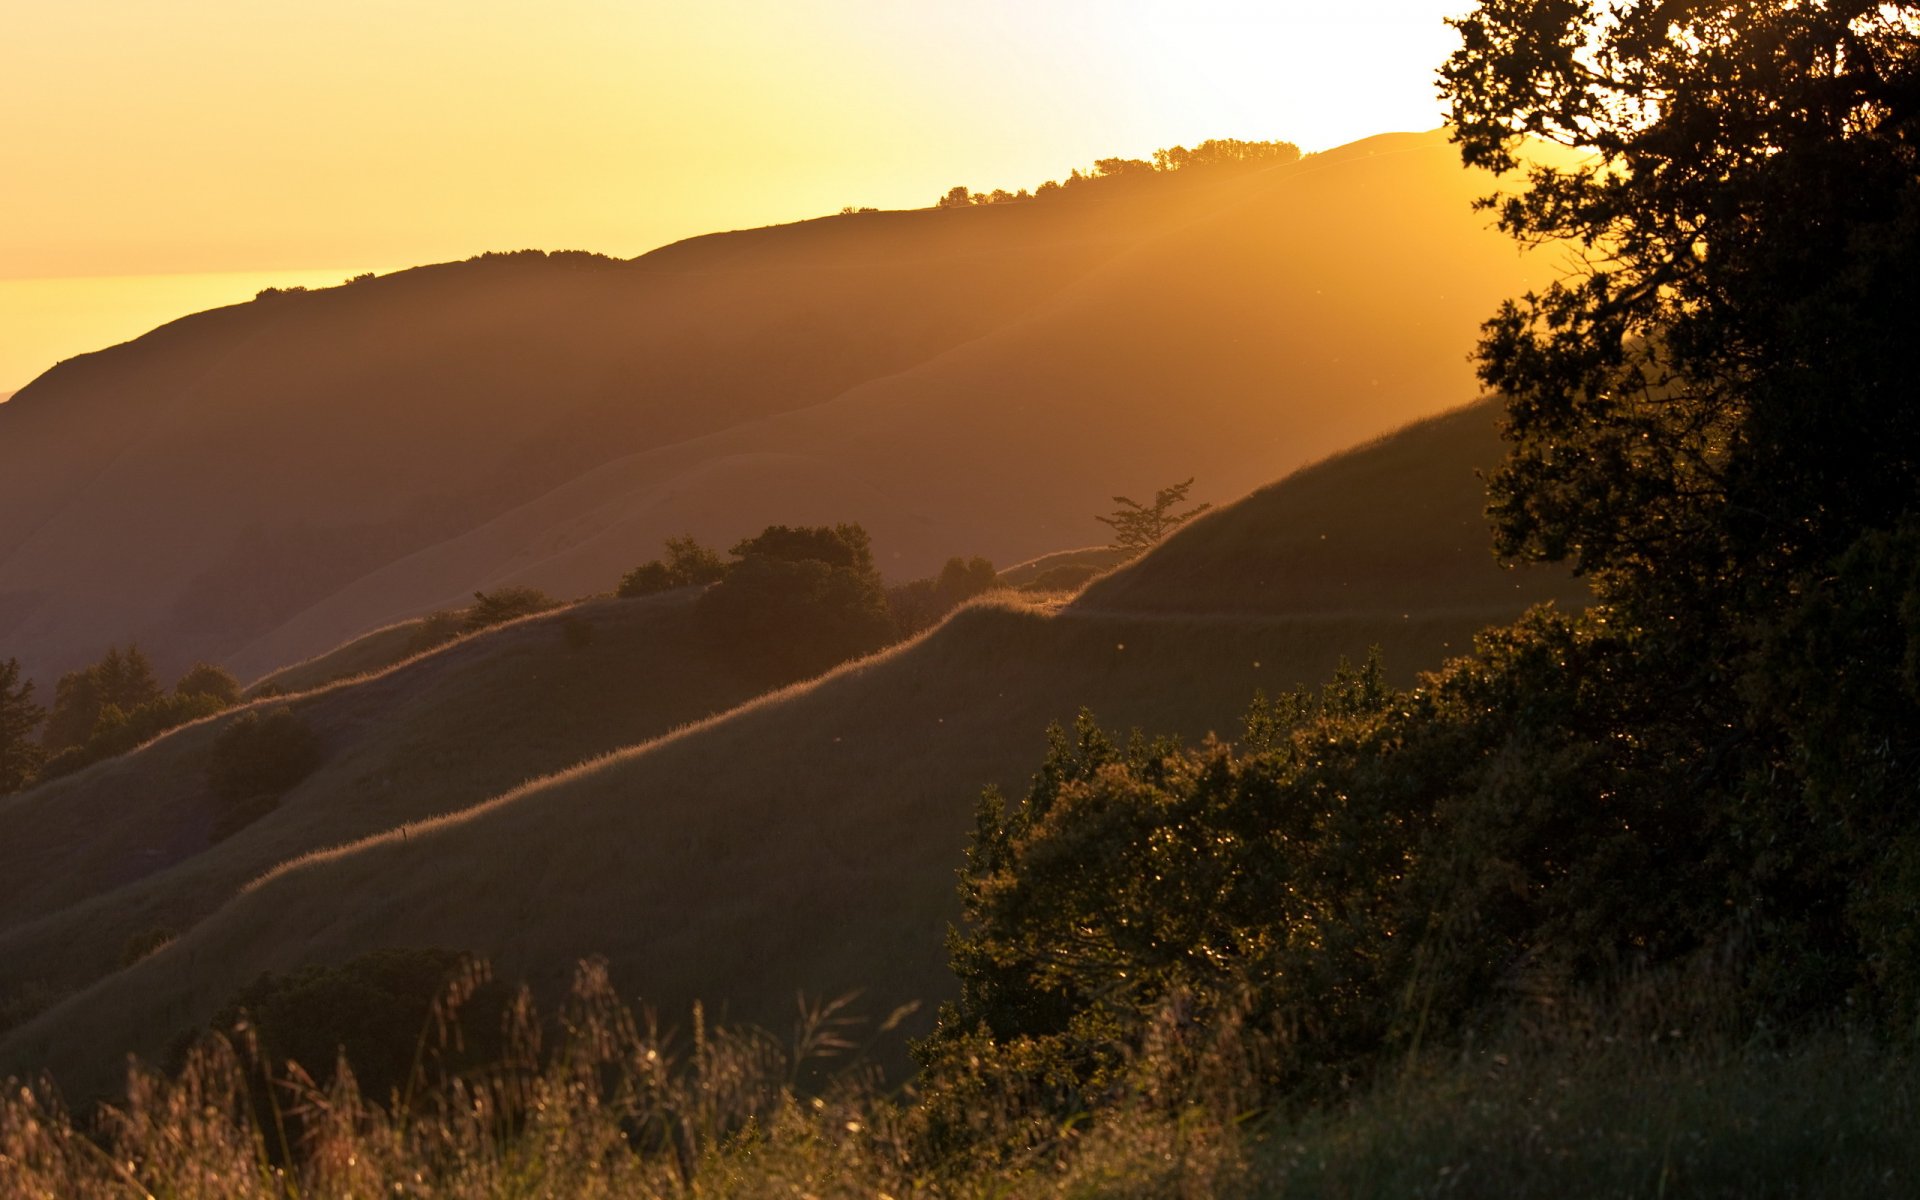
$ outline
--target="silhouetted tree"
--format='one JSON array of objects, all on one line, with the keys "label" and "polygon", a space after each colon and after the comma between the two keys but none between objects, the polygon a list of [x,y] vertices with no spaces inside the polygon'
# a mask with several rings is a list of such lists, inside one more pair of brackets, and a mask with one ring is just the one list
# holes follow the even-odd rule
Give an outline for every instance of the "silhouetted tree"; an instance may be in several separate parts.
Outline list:
[{"label": "silhouetted tree", "polygon": [[737,559],[724,578],[701,595],[695,611],[709,638],[747,669],[784,679],[802,678],[886,645],[895,635],[883,583],[874,564],[866,531],[855,523],[827,527],[768,526],[762,534],[738,543],[730,552]]},{"label": "silhouetted tree", "polygon": [[989,560],[977,556],[967,559],[951,557],[936,576],[916,580],[888,589],[888,603],[893,622],[899,635],[908,637],[929,628],[960,604],[993,588],[998,582],[998,574]]},{"label": "silhouetted tree", "polygon": [[[513,996],[479,961],[464,953],[435,949],[388,949],[371,952],[342,964],[314,964],[282,974],[264,973],[234,994],[210,1024],[215,1031],[227,1032],[244,1021],[259,1039],[264,1059],[279,1068],[290,1060],[321,1084],[331,1080],[341,1057],[347,1058],[364,1097],[386,1105],[406,1090],[416,1069],[432,1079],[466,1067],[497,1066],[504,1048],[503,1014]],[[287,1117],[262,1114],[270,1129]]]},{"label": "silhouetted tree", "polygon": [[[1911,936],[1920,893],[1920,793],[1912,768],[1920,703],[1920,406],[1913,403],[1914,317],[1920,306],[1920,4],[1813,1],[1801,4],[1485,0],[1455,24],[1464,42],[1441,73],[1463,159],[1525,181],[1488,204],[1516,239],[1568,248],[1580,256],[1556,283],[1507,304],[1486,324],[1478,354],[1481,379],[1506,397],[1507,459],[1488,482],[1497,546],[1508,557],[1570,562],[1594,582],[1615,638],[1609,692],[1636,678],[1655,703],[1609,735],[1663,748],[1637,775],[1610,779],[1608,804],[1662,803],[1722,837],[1703,850],[1718,878],[1739,881],[1724,903],[1742,914],[1770,1003],[1812,1008],[1864,987],[1910,1028],[1920,1012],[1920,942]],[[1659,885],[1674,887],[1682,857],[1667,849]],[[1541,142],[1580,152],[1548,157]]]},{"label": "silhouetted tree", "polygon": [[1187,495],[1194,481],[1190,478],[1184,482],[1160,489],[1151,505],[1146,505],[1124,496],[1112,497],[1119,506],[1110,516],[1095,517],[1115,530],[1113,548],[1137,554],[1151,548],[1184,523],[1210,509],[1211,503],[1203,503],[1183,513],[1173,511],[1187,502]]},{"label": "silhouetted tree", "polygon": [[125,715],[161,697],[162,693],[148,658],[131,643],[124,652],[111,646],[99,662],[63,676],[56,686],[54,702],[48,716],[44,742],[50,753],[83,744],[91,737],[106,707],[118,708]]},{"label": "silhouetted tree", "polygon": [[467,631],[472,632],[558,607],[560,602],[540,589],[524,586],[509,586],[487,592],[475,591],[473,604],[465,611],[464,622]]},{"label": "silhouetted tree", "polygon": [[227,707],[239,702],[241,691],[239,682],[231,673],[220,667],[202,662],[196,665],[183,675],[174,687],[175,694],[188,697],[206,697],[219,701]]},{"label": "silhouetted tree", "polygon": [[688,536],[666,538],[667,557],[643,564],[623,577],[616,594],[624,598],[643,596],[690,586],[700,586],[715,582],[724,577],[729,565],[717,552]]},{"label": "silhouetted tree", "polygon": [[320,740],[303,719],[286,707],[268,711],[252,710],[240,714],[221,732],[209,751],[206,773],[209,788],[221,806],[214,820],[213,835],[217,841],[272,810],[280,798],[312,773],[324,758]]},{"label": "silhouetted tree", "polygon": [[10,658],[0,663],[0,795],[20,790],[33,780],[44,760],[45,750],[33,737],[45,717],[45,710],[33,701],[34,685],[31,680],[23,680],[17,660]]}]

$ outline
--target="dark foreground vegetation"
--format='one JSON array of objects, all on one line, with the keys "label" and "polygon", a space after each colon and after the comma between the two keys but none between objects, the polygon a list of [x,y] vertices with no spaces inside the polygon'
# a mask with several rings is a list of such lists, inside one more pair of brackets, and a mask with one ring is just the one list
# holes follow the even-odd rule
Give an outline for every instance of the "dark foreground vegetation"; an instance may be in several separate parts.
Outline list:
[{"label": "dark foreground vegetation", "polygon": [[[1457,24],[1465,42],[1441,75],[1468,162],[1514,170],[1523,136],[1593,152],[1581,165],[1530,167],[1525,189],[1491,206],[1521,240],[1564,240],[1589,251],[1584,269],[1496,315],[1479,350],[1483,379],[1508,399],[1509,458],[1489,482],[1496,541],[1507,556],[1576,563],[1599,600],[1582,614],[1538,609],[1406,692],[1389,687],[1373,661],[1320,688],[1257,700],[1234,745],[1111,737],[1090,717],[1060,732],[1025,797],[984,796],[961,881],[966,920],[949,941],[961,993],[916,1048],[922,1071],[910,1096],[820,1063],[854,1041],[833,1008],[806,1018],[794,1043],[693,1027],[676,1045],[623,1013],[589,967],[548,1053],[524,1004],[509,1007],[507,1051],[492,1068],[438,1070],[430,1036],[389,1106],[367,1106],[346,1073],[270,1086],[231,1041],[208,1042],[173,1080],[139,1076],[96,1140],[73,1134],[50,1100],[20,1092],[0,1112],[0,1165],[26,1190],[353,1194],[661,1194],[1911,1195],[1920,1171],[1914,1044],[1920,1008],[1920,415],[1911,403],[1912,314],[1920,310],[1920,4],[1555,4],[1489,0]],[[848,595],[847,613],[885,613],[859,539],[795,556],[816,533],[768,530],[714,588]]]}]

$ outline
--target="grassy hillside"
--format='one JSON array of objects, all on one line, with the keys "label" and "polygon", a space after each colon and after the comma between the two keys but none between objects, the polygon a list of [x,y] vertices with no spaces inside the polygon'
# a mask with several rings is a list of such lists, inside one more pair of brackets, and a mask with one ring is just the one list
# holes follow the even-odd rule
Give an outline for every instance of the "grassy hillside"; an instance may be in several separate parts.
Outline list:
[{"label": "grassy hillside", "polygon": [[355,637],[322,654],[268,673],[246,688],[247,695],[300,693],[341,680],[379,671],[411,656],[418,636],[426,625],[426,618],[415,618],[389,625]]},{"label": "grassy hillside", "polygon": [[923,575],[955,552],[1010,562],[1096,539],[1105,498],[1197,474],[1199,495],[1221,499],[1471,394],[1461,349],[1489,308],[1550,263],[1525,264],[1466,204],[1486,183],[1463,172],[1438,134],[1377,138],[1288,167],[1059,201],[850,216],[693,240],[623,264],[584,256],[515,256],[425,268],[321,292],[285,294],[180,320],[132,343],[61,364],[0,409],[0,645],[42,680],[132,636],[168,671],[203,657],[250,676],[497,584],[529,583],[563,595],[598,590],[673,533],[725,544],[772,521],[861,520],[890,576]]},{"label": "grassy hillside", "polygon": [[379,674],[262,705],[290,707],[320,737],[325,762],[266,816],[222,841],[213,837],[219,808],[205,778],[208,748],[237,714],[226,714],[179,730],[127,755],[0,802],[0,1003],[60,994],[118,967],[131,938],[186,930],[256,875],[287,859],[464,808],[519,783],[730,707],[753,694],[757,685],[704,654],[691,628],[690,596],[680,592],[642,600],[590,602],[489,630]]},{"label": "grassy hillside", "polygon": [[[1422,561],[1423,585],[1446,604],[1388,612],[1357,602],[1351,611],[1180,611],[1170,598],[1126,612],[1080,603],[1052,612],[1000,602],[969,607],[921,640],[603,760],[510,792],[481,807],[282,867],[159,953],[101,982],[0,1042],[0,1069],[49,1064],[77,1083],[105,1087],[118,1038],[149,1054],[261,970],[346,958],[370,947],[416,945],[473,949],[546,986],[559,983],[580,955],[607,954],[623,986],[672,1013],[697,996],[737,1018],[785,1024],[796,988],[816,995],[863,987],[870,1007],[941,997],[949,985],[940,936],[953,911],[953,874],[981,785],[1017,786],[1041,759],[1044,725],[1090,705],[1105,722],[1197,736],[1233,730],[1251,695],[1325,677],[1340,658],[1379,644],[1395,677],[1435,663],[1483,624],[1566,587],[1557,576],[1509,577],[1484,554]],[[1377,481],[1380,463],[1430,447],[1468,476],[1492,439],[1449,435],[1492,421],[1484,407],[1333,461],[1298,479]],[[1168,554],[1212,562],[1211,573],[1237,579],[1249,564],[1204,550],[1241,541],[1236,522],[1261,527],[1294,507],[1287,482],[1200,524],[1112,579],[1114,586]],[[1406,488],[1373,493],[1382,510],[1444,541],[1479,508],[1417,491],[1424,477],[1387,474]],[[1401,541],[1369,542],[1359,507],[1333,566],[1355,579],[1389,574]],[[1241,586],[1190,578],[1197,595]]]},{"label": "grassy hillside", "polygon": [[1354,452],[1308,467],[1243,499],[1231,508],[1201,515],[1154,553],[1093,583],[1074,603],[1079,610],[1134,613],[1367,614],[1392,619],[1404,613],[1508,611],[1523,595],[1548,596],[1568,604],[1584,604],[1587,589],[1571,578],[1489,569],[1484,484],[1464,463],[1492,466],[1502,454],[1493,405],[1483,403],[1421,422]]}]

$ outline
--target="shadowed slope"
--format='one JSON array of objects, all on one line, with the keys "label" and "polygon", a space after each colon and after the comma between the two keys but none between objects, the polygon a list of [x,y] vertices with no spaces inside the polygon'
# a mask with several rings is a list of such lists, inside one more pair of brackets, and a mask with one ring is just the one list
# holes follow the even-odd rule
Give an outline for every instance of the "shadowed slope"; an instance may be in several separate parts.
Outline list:
[{"label": "shadowed slope", "polygon": [[1471,393],[1463,349],[1484,312],[1528,280],[1514,252],[1466,204],[1486,183],[1461,171],[1440,135],[1398,135],[1222,182],[1170,180],[1093,199],[845,217],[690,241],[625,264],[578,257],[515,257],[421,269],[319,293],[284,295],[179,321],[131,344],[62,364],[0,409],[0,642],[42,680],[131,635],[167,670],[204,657],[251,675],[492,586],[526,582],[563,595],[593,590],[682,531],[723,544],[774,521],[861,520],[892,576],[924,575],[957,549],[1008,562],[1093,539],[1104,497],[1198,474],[1203,493],[1223,498]]},{"label": "shadowed slope", "polygon": [[[80,1088],[110,1087],[114,1045],[153,1052],[261,970],[346,958],[378,946],[432,945],[475,950],[545,986],[562,981],[576,956],[606,953],[623,985],[672,1014],[697,996],[738,1018],[784,1024],[796,988],[817,994],[864,987],[872,1009],[948,992],[941,932],[955,911],[951,885],[981,784],[1017,788],[1043,753],[1042,727],[1090,705],[1106,723],[1182,733],[1232,732],[1252,693],[1324,678],[1339,659],[1378,643],[1400,679],[1465,645],[1474,629],[1564,585],[1555,575],[1508,576],[1488,556],[1441,556],[1425,583],[1450,602],[1444,610],[1326,612],[1178,611],[1171,595],[1136,612],[975,605],[918,641],[648,744],[518,790],[463,814],[283,867],[161,952],[109,978],[0,1042],[0,1068],[52,1065]],[[1438,421],[1300,476],[1316,486],[1333,476],[1375,481],[1380,463],[1430,446],[1468,477],[1490,439],[1456,436],[1455,424]],[[1256,530],[1293,507],[1288,483],[1232,507],[1109,581],[1115,589],[1160,557],[1261,540],[1224,529],[1244,520]],[[1413,536],[1448,540],[1479,508],[1412,490],[1424,476],[1373,497]],[[1369,543],[1364,520],[1322,566],[1362,579],[1388,576],[1403,542]],[[1213,572],[1239,578],[1247,565],[1231,557],[1211,560]],[[1196,565],[1183,584],[1206,596],[1216,587]],[[1471,612],[1452,601],[1483,592],[1490,599]],[[1483,408],[1457,421],[1484,429],[1491,415]]]},{"label": "shadowed slope", "polygon": [[1504,451],[1496,429],[1497,405],[1484,402],[1416,424],[1353,452],[1310,466],[1223,509],[1202,515],[1129,569],[1096,580],[1073,602],[1075,610],[1115,612],[1384,615],[1451,612],[1486,614],[1508,611],[1524,596],[1582,605],[1590,595],[1584,585],[1566,576],[1490,569],[1484,483],[1466,464],[1491,467]]},{"label": "shadowed slope", "polygon": [[759,687],[703,652],[691,626],[691,592],[633,601],[594,601],[483,632],[382,673],[263,705],[289,707],[320,737],[325,761],[270,813],[221,842],[212,839],[219,810],[205,777],[208,748],[233,717],[227,714],[175,731],[138,751],[0,802],[0,1000],[29,986],[58,994],[113,970],[129,938],[156,930],[183,931],[259,873],[289,858],[469,806],[524,781],[733,706]]}]

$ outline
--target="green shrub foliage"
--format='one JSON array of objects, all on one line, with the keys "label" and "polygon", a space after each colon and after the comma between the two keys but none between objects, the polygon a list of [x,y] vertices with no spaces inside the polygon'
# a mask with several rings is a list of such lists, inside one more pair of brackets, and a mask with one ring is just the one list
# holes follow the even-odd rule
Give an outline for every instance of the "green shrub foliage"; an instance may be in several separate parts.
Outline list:
[{"label": "green shrub foliage", "polygon": [[560,602],[540,589],[522,586],[501,587],[491,592],[475,591],[473,604],[464,612],[465,631],[472,632],[559,607]]},{"label": "green shrub foliage", "polygon": [[[63,677],[58,687],[54,714],[49,717],[48,745],[60,745],[40,766],[40,778],[53,778],[75,772],[96,762],[128,752],[174,727],[221,712],[237,703],[240,687],[232,675],[220,668],[201,663],[184,675],[170,694],[159,691],[150,664],[136,646],[124,652],[111,648],[99,663]],[[73,740],[85,721],[84,735]]]},{"label": "green shrub foliage", "polygon": [[911,636],[933,626],[959,605],[994,588],[998,583],[998,574],[990,560],[976,556],[969,558],[949,558],[938,574],[888,589],[887,598],[891,618],[899,636]]},{"label": "green shrub foliage", "polygon": [[827,527],[769,526],[761,535],[740,542],[730,552],[736,559],[724,578],[701,595],[696,607],[697,618],[708,639],[743,668],[784,680],[803,678],[888,644],[896,636],[884,587],[872,557],[868,535],[857,523]]},{"label": "green shrub foliage", "polygon": [[[284,974],[264,973],[234,995],[212,1022],[214,1030],[226,1031],[244,1023],[258,1039],[264,1061],[282,1065],[291,1061],[322,1085],[332,1078],[342,1054],[350,1064],[363,1095],[381,1104],[405,1093],[418,1076],[498,1061],[504,1044],[501,1015],[511,997],[470,955],[442,949],[397,949],[372,952],[344,964],[311,966]],[[463,1010],[471,1017],[452,1028],[440,1027]]]},{"label": "green shrub foliage", "polygon": [[20,790],[36,777],[44,760],[45,752],[34,736],[45,718],[45,711],[33,700],[34,686],[32,681],[22,679],[19,662],[11,658],[0,662],[0,796]]},{"label": "green shrub foliage", "polygon": [[315,770],[325,756],[318,737],[299,716],[286,707],[263,711],[256,709],[240,714],[222,731],[210,750],[206,771],[209,789],[221,806],[215,821],[214,834],[216,841],[271,810],[278,800]]},{"label": "green shrub foliage", "polygon": [[1114,530],[1112,548],[1138,554],[1150,549],[1187,522],[1210,509],[1211,503],[1202,503],[1184,512],[1174,511],[1186,502],[1194,480],[1190,479],[1158,490],[1149,505],[1124,496],[1112,497],[1118,507],[1109,515],[1094,518]]},{"label": "green shrub foliage", "polygon": [[[1797,765],[1715,772],[1729,732],[1673,712],[1673,665],[1647,652],[1649,638],[1598,609],[1576,617],[1538,609],[1405,694],[1384,687],[1376,666],[1343,674],[1319,697],[1296,693],[1254,705],[1239,746],[1111,739],[1084,716],[1071,735],[1053,730],[1048,756],[1024,801],[983,796],[962,885],[965,924],[949,940],[961,992],[922,1049],[933,1121],[959,1129],[981,1095],[1017,1095],[1055,1121],[1112,1100],[1141,1041],[1175,1012],[1188,1022],[1243,1021],[1269,1035],[1268,1094],[1328,1096],[1386,1063],[1500,1020],[1519,999],[1603,991],[1639,974],[1713,967],[1727,1005],[1752,1029],[1786,1029],[1837,1011],[1879,1013],[1896,1035],[1920,1012],[1920,812],[1911,802],[1910,761],[1920,710],[1911,664],[1920,654],[1920,554],[1912,537],[1875,539],[1777,641],[1769,699],[1802,714]],[[1891,650],[1895,664],[1865,697],[1850,692],[1845,669]],[[1861,728],[1860,701],[1874,703],[1879,724]]]},{"label": "green shrub foliage", "polygon": [[202,662],[193,667],[175,684],[174,693],[180,696],[203,696],[217,700],[224,706],[229,707],[239,702],[241,691],[240,683],[231,673],[220,667]]},{"label": "green shrub foliage", "polygon": [[111,646],[99,662],[63,676],[57,684],[44,735],[45,746],[52,753],[84,745],[93,734],[105,709],[112,707],[128,714],[162,696],[151,663],[136,645],[129,645],[124,652]]},{"label": "green shrub foliage", "polygon": [[623,577],[617,589],[617,595],[624,598],[633,598],[685,587],[700,586],[719,581],[726,574],[729,564],[715,551],[689,536],[666,539],[666,557],[643,564]]}]

